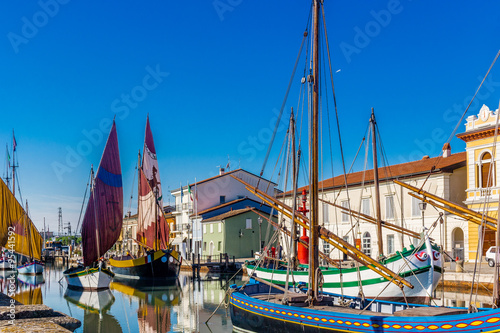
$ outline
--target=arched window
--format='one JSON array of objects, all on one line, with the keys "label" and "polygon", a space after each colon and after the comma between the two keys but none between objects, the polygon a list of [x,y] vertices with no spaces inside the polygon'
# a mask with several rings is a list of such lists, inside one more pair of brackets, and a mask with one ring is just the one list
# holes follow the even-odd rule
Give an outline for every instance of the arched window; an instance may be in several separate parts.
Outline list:
[{"label": "arched window", "polygon": [[485,152],[480,158],[477,167],[477,172],[476,183],[477,187],[486,188],[496,186],[495,163],[492,159],[490,152]]},{"label": "arched window", "polygon": [[363,235],[362,242],[362,250],[366,255],[371,256],[371,236],[369,232],[365,232]]}]

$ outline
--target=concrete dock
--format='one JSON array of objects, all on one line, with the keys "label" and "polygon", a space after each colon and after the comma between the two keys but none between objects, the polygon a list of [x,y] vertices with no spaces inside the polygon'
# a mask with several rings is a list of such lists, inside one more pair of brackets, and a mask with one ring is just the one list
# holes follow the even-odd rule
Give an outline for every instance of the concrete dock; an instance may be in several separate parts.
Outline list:
[{"label": "concrete dock", "polygon": [[3,293],[0,293],[0,332],[34,332],[53,333],[57,332],[66,333],[72,332],[81,326],[81,322],[74,318],[70,317],[63,313],[56,311],[45,305],[24,305],[9,297]]}]

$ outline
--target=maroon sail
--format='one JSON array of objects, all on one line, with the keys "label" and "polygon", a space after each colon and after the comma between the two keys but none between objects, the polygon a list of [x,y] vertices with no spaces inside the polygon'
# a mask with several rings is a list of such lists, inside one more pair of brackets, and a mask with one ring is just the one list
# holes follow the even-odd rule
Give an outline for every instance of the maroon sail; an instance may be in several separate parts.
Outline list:
[{"label": "maroon sail", "polygon": [[84,217],[82,229],[82,241],[84,261],[84,266],[89,266],[108,251],[116,242],[121,232],[123,215],[123,195],[121,170],[116,129],[114,121],[106,144],[96,176]]},{"label": "maroon sail", "polygon": [[137,238],[140,242],[153,249],[166,249],[168,245],[169,235],[169,228],[164,216],[162,209],[163,205],[162,196],[162,192],[157,157],[148,117],[147,119],[145,137],[142,165],[139,172],[138,217],[138,227]]}]

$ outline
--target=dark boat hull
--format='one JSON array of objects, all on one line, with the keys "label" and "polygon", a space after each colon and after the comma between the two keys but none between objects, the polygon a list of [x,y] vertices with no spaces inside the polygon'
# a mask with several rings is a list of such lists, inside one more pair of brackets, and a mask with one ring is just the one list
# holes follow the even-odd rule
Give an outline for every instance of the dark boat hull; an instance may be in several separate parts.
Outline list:
[{"label": "dark boat hull", "polygon": [[229,308],[234,331],[245,332],[354,332],[362,333],[401,332],[411,333],[452,332],[474,333],[489,332],[500,332],[500,309],[480,309],[476,312],[468,313],[468,308],[452,307],[443,307],[370,300],[332,294],[323,294],[323,303],[309,308],[304,301],[308,296],[299,293],[289,299],[296,305],[282,304],[283,291],[252,281],[243,288],[239,288],[234,285],[230,287],[232,291],[229,297]]},{"label": "dark boat hull", "polygon": [[115,279],[120,280],[142,280],[175,279],[179,273],[182,259],[176,251],[170,250],[160,250],[139,258],[122,260],[112,259],[109,261],[111,269],[115,275]]}]

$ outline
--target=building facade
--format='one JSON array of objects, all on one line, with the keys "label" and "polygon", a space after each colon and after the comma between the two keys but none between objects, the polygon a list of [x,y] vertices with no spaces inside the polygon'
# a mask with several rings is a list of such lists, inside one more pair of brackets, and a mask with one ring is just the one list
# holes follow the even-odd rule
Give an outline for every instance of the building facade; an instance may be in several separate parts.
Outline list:
[{"label": "building facade", "polygon": [[276,184],[242,169],[225,172],[224,169],[220,169],[219,174],[213,177],[193,183],[170,192],[175,198],[175,209],[172,213],[175,218],[175,228],[174,232],[175,236],[173,243],[186,259],[191,253],[195,255],[203,253],[203,238],[202,225],[203,213],[215,207],[223,206],[241,199],[249,199],[260,202],[260,199],[254,194],[246,189],[244,185],[232,176],[239,178],[254,187],[258,186],[258,188],[270,195],[274,197],[276,189]]},{"label": "building facade", "polygon": [[[483,105],[478,114],[467,117],[466,132],[456,135],[466,143],[467,164],[467,173],[466,178],[467,184],[465,205],[469,208],[482,214],[486,214],[496,219],[498,210],[500,188],[497,183],[499,175],[496,166],[500,152],[500,148],[495,135],[495,130],[498,120],[498,110],[490,110],[488,106]],[[494,231],[488,229],[483,230],[476,224],[470,223],[467,234],[468,242],[467,248],[470,260],[478,258],[478,248],[484,255],[488,248],[494,245],[495,239]]]},{"label": "building facade", "polygon": [[[450,257],[468,259],[468,253],[463,251],[465,238],[454,239],[453,234],[468,235],[468,223],[463,219],[436,209],[429,205],[423,211],[419,200],[409,195],[408,190],[394,183],[395,179],[432,193],[459,205],[465,200],[466,178],[466,156],[464,152],[452,154],[448,145],[440,157],[432,158],[424,157],[422,160],[379,168],[379,188],[381,220],[421,233],[424,227],[429,230],[429,234],[438,244],[442,244]],[[377,258],[381,255],[386,257],[413,245],[417,245],[419,240],[382,227],[382,239],[377,239],[377,225],[358,218],[355,214],[349,214],[340,208],[321,201],[319,205],[321,212],[319,218],[322,225],[373,258]],[[373,170],[348,174],[346,178],[342,175],[320,182],[320,199],[375,218],[376,200]],[[346,259],[343,253],[332,248],[328,243],[320,241],[320,249],[335,259]],[[379,252],[379,242],[382,242],[382,253]],[[347,190],[345,185],[347,178]]]}]

